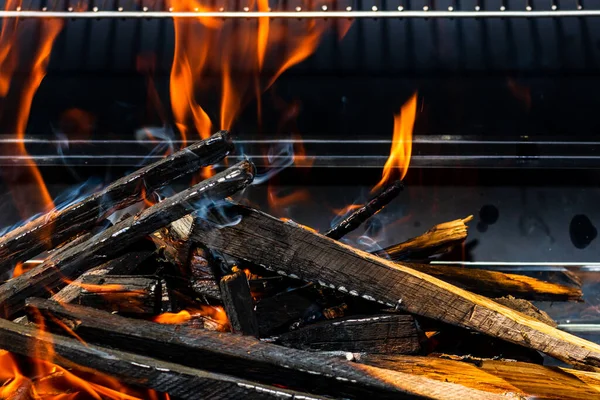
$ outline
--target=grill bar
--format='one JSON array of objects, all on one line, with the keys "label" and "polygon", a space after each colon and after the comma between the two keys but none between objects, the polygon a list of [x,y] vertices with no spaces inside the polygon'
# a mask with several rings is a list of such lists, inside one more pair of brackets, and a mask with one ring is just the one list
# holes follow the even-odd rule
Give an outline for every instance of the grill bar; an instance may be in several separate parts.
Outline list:
[{"label": "grill bar", "polygon": [[374,11],[271,11],[264,12],[258,11],[186,11],[182,12],[174,11],[28,11],[0,11],[0,18],[56,18],[79,19],[100,19],[123,18],[135,19],[188,18],[254,19],[265,17],[276,19],[304,19],[308,18],[327,19],[331,18],[344,19],[393,18],[399,19],[406,18],[418,19],[423,18],[473,18],[477,19],[488,18],[531,18],[600,17],[600,10],[533,10],[513,11],[509,10],[487,11],[400,11],[383,11],[378,9]]}]

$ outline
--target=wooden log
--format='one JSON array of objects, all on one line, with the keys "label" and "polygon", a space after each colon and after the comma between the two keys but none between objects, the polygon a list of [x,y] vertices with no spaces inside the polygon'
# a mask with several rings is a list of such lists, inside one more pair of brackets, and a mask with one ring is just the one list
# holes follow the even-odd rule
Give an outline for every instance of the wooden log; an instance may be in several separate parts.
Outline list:
[{"label": "wooden log", "polygon": [[232,273],[223,277],[220,282],[221,295],[224,308],[228,317],[232,332],[258,337],[258,324],[247,278],[245,272],[234,267]]},{"label": "wooden log", "polygon": [[[600,399],[600,391],[597,385],[600,376],[596,373],[587,372],[555,367],[547,367],[535,364],[512,361],[476,360],[469,362],[457,361],[433,357],[426,357],[395,355],[375,355],[365,354],[360,356],[360,362],[379,367],[413,374],[445,382],[451,382],[472,388],[500,394],[511,393],[525,398],[546,399]],[[587,382],[579,377],[586,373]]]},{"label": "wooden log", "polygon": [[425,259],[431,256],[445,253],[466,239],[467,235],[467,227],[466,223],[472,220],[474,216],[469,216],[463,219],[459,219],[434,226],[422,235],[372,253],[379,256],[388,258],[395,261],[410,260],[418,260]]},{"label": "wooden log", "polygon": [[148,259],[153,253],[152,251],[135,251],[133,252],[129,252],[89,270],[81,275],[76,279],[63,288],[51,297],[52,300],[62,303],[70,303],[79,297],[81,290],[83,280],[90,276],[102,276],[110,274],[116,269],[120,273],[131,273],[139,264]]},{"label": "wooden log", "polygon": [[274,338],[275,342],[286,346],[304,350],[321,351],[331,351],[366,352],[374,354],[414,354],[420,350],[418,334],[413,317],[409,315],[385,314],[381,314],[363,317],[355,316],[315,323],[280,335]]},{"label": "wooden log", "polygon": [[115,275],[113,276],[86,276],[82,281],[82,289],[79,298],[79,304],[96,308],[111,312],[116,312],[124,314],[133,314],[145,316],[149,316],[159,314],[161,310],[161,305],[162,289],[160,281],[157,277],[147,277],[136,275],[132,276],[122,275]]},{"label": "wooden log", "polygon": [[298,390],[303,387],[310,387],[312,393],[333,396],[337,398],[363,398],[373,396],[383,399],[393,399],[409,397],[419,397],[449,399],[494,399],[500,396],[428,379],[422,379],[409,374],[395,372],[335,359],[322,354],[298,350],[261,342],[253,337],[190,329],[182,326],[162,325],[142,320],[129,319],[98,310],[71,304],[62,305],[48,300],[29,299],[27,308],[49,318],[44,319],[51,329],[52,321],[59,318],[71,325],[76,333],[89,343],[110,343],[111,347],[143,353],[161,359],[175,360],[179,363],[193,368],[198,366],[216,373],[234,375],[240,378]]},{"label": "wooden log", "polygon": [[39,217],[18,228],[11,231],[0,238],[0,275],[18,262],[27,260],[47,249],[52,248],[78,234],[88,230],[114,210],[124,208],[143,199],[145,194],[150,193],[180,177],[196,171],[202,167],[216,163],[228,154],[233,148],[228,132],[220,131],[207,139],[193,144],[176,153],[157,162],[142,168],[114,182],[104,189],[61,210],[55,210]]},{"label": "wooden log", "polygon": [[3,316],[8,317],[21,309],[26,298],[33,295],[42,295],[47,291],[52,291],[62,286],[65,278],[72,279],[86,271],[106,261],[107,257],[115,256],[131,243],[188,214],[194,209],[206,207],[215,200],[219,200],[231,195],[245,187],[252,181],[254,174],[254,165],[248,161],[243,161],[194,186],[150,207],[139,214],[126,219],[90,239],[64,252],[58,258],[53,258],[0,286],[0,305]]},{"label": "wooden log", "polygon": [[239,224],[218,228],[205,221],[197,220],[197,239],[202,241],[208,246],[231,256],[257,263],[286,275],[321,284],[369,300],[376,301],[401,310],[477,331],[542,352],[571,364],[586,368],[600,367],[600,346],[596,344],[561,331],[481,296],[474,294],[404,265],[392,262],[351,247],[300,227],[291,221],[283,221],[247,207],[238,206],[237,211],[241,217]]},{"label": "wooden log", "polygon": [[504,273],[504,272],[440,265],[435,265],[411,263],[401,263],[410,268],[427,274],[462,288],[487,297],[501,297],[509,295],[518,298],[539,301],[582,301],[582,292],[580,288],[542,281],[537,279],[521,275]]},{"label": "wooden log", "polygon": [[541,310],[536,307],[530,302],[526,300],[521,299],[517,299],[511,296],[507,296],[499,298],[492,299],[498,303],[499,303],[524,314],[536,319],[549,325],[553,327],[557,327],[558,325],[547,313]]},{"label": "wooden log", "polygon": [[176,398],[194,400],[201,398],[223,400],[235,398],[261,399],[325,399],[321,396],[272,386],[238,378],[234,376],[209,372],[205,370],[192,368],[171,362],[91,344],[83,344],[77,340],[47,333],[43,334],[36,328],[17,324],[4,320],[0,320],[0,347],[17,354],[31,356],[32,349],[36,349],[35,357],[58,364],[66,368],[92,370],[113,376],[123,383],[145,387],[168,393]]},{"label": "wooden log", "polygon": [[324,235],[333,239],[339,239],[357,228],[364,222],[383,208],[396,197],[403,189],[403,183],[400,181],[396,181],[388,186],[379,194],[369,201],[363,206],[354,211],[347,217],[338,223],[328,231]]}]

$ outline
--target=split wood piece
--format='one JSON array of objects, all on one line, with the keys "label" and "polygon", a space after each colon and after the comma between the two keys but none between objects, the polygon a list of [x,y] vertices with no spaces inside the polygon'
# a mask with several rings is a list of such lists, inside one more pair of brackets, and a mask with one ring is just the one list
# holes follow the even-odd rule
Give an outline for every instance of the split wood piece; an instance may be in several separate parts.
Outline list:
[{"label": "split wood piece", "polygon": [[547,313],[539,309],[530,302],[526,300],[522,299],[518,299],[511,296],[505,296],[507,297],[496,298],[492,299],[496,302],[506,306],[554,327],[557,327],[558,325]]},{"label": "split wood piece", "polygon": [[402,181],[396,181],[385,188],[382,192],[372,199],[366,204],[353,212],[349,216],[345,218],[324,234],[324,235],[333,239],[339,239],[357,228],[369,218],[378,212],[396,197],[404,188]]},{"label": "split wood piece", "polygon": [[374,354],[414,354],[420,349],[417,329],[413,317],[409,315],[382,314],[365,317],[349,317],[342,319],[320,322],[282,334],[275,338],[276,343],[305,350],[324,351],[366,352]]},{"label": "split wood piece", "polygon": [[222,300],[222,289],[220,289],[216,276],[220,272],[222,264],[222,260],[212,255],[209,249],[201,245],[194,245],[190,252],[189,265],[189,280],[191,288],[194,292],[200,296],[220,300]]},{"label": "split wood piece", "polygon": [[384,399],[396,399],[400,397],[419,397],[446,399],[495,399],[499,396],[433,380],[336,359],[317,353],[303,351],[261,342],[253,337],[192,329],[180,326],[162,325],[142,320],[130,319],[98,310],[71,304],[62,305],[48,300],[27,299],[27,311],[44,316],[48,327],[56,329],[52,322],[59,318],[88,343],[108,344],[112,347],[127,351],[143,353],[161,359],[175,359],[178,363],[191,367],[199,367],[216,373],[232,375],[245,379],[277,385],[282,385],[295,391],[310,387],[312,393],[348,398],[364,398],[369,395]]},{"label": "split wood piece", "polygon": [[145,387],[168,393],[175,398],[194,400],[201,398],[224,400],[233,398],[256,399],[326,399],[321,396],[276,387],[238,378],[233,376],[215,373],[145,356],[91,344],[83,344],[77,340],[47,333],[43,334],[36,328],[17,324],[4,320],[0,320],[0,347],[17,354],[31,356],[31,349],[36,349],[35,357],[72,369],[92,370],[115,377],[123,383]]},{"label": "split wood piece", "polygon": [[162,291],[160,280],[156,277],[115,275],[113,276],[86,276],[82,281],[82,288],[79,300],[79,304],[96,308],[111,312],[116,312],[126,314],[133,314],[149,316],[159,314],[161,310],[161,299]]},{"label": "split wood piece", "polygon": [[53,258],[0,286],[0,305],[3,316],[9,317],[22,308],[24,300],[29,296],[42,295],[48,291],[54,291],[63,285],[65,279],[73,279],[90,269],[106,261],[107,257],[111,257],[126,249],[128,245],[150,234],[163,226],[188,214],[194,209],[207,207],[214,201],[221,200],[235,193],[249,184],[254,176],[254,165],[248,161],[243,161],[186,190],[176,194],[117,224],[88,240],[64,252],[58,258]]},{"label": "split wood piece", "polygon": [[[451,360],[434,357],[427,357],[392,355],[368,355],[362,354],[359,362],[379,367],[413,374],[445,382],[450,382],[472,388],[500,394],[511,393],[527,398],[544,399],[600,399],[600,394],[598,384],[600,377],[597,373],[586,372],[514,361],[480,360],[469,362]],[[589,383],[578,376],[586,373]]]},{"label": "split wood piece", "polygon": [[466,239],[468,229],[466,223],[472,220],[473,216],[468,217],[436,225],[420,236],[413,238],[401,243],[396,244],[375,252],[373,254],[396,261],[425,259],[431,256],[445,253]]},{"label": "split wood piece", "polygon": [[221,295],[224,308],[231,326],[232,332],[252,336],[258,337],[258,323],[254,309],[254,305],[246,275],[242,270],[234,267],[232,273],[223,277],[220,282]]},{"label": "split wood piece", "polygon": [[11,231],[0,238],[0,273],[4,272],[18,262],[27,260],[47,249],[53,248],[80,233],[88,230],[114,210],[124,208],[143,199],[145,194],[150,193],[180,177],[196,171],[203,167],[218,162],[234,148],[227,131],[220,131],[207,139],[193,144],[157,162],[142,168],[114,182],[104,189],[61,210],[54,210],[31,221],[22,226]]},{"label": "split wood piece", "polygon": [[474,294],[404,265],[392,262],[351,247],[300,227],[292,221],[283,221],[248,207],[237,206],[241,222],[232,226],[217,228],[212,224],[197,219],[196,237],[208,246],[229,255],[262,265],[283,274],[334,288],[346,293],[382,303],[401,310],[477,331],[542,352],[578,367],[600,367],[600,345],[588,341],[558,330],[482,296]]},{"label": "split wood piece", "polygon": [[51,297],[52,300],[61,303],[68,303],[72,302],[79,297],[82,286],[81,284],[86,277],[91,276],[102,276],[110,274],[117,269],[121,273],[130,273],[141,263],[148,259],[154,253],[149,251],[138,251],[134,252],[129,252],[116,258],[91,269],[84,273]]},{"label": "split wood piece", "polygon": [[580,288],[547,282],[526,276],[493,271],[451,266],[410,263],[401,263],[403,265],[435,277],[451,284],[487,297],[501,297],[509,295],[518,298],[539,301],[582,301],[582,292]]}]

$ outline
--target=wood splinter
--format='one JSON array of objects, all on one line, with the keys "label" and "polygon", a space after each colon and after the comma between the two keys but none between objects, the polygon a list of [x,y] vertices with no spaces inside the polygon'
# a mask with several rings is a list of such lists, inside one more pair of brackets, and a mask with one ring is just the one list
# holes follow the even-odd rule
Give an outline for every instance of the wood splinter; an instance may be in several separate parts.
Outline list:
[{"label": "wood splinter", "polygon": [[373,254],[390,259],[394,261],[399,261],[411,259],[416,260],[426,258],[447,252],[466,239],[468,229],[466,223],[472,220],[473,215],[460,219],[436,225],[421,235],[403,242],[396,244],[375,252]]}]

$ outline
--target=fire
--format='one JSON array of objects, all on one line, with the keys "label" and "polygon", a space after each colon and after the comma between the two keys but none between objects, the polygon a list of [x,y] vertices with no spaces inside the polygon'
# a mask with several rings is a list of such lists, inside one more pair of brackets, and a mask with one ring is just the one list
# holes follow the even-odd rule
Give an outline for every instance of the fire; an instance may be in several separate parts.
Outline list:
[{"label": "fire", "polygon": [[[412,150],[412,137],[414,124],[416,116],[417,100],[417,92],[402,106],[399,114],[394,115],[394,127],[391,151],[389,156],[384,166],[381,181],[372,189],[372,193],[378,190],[393,179],[399,179],[403,179],[407,173],[410,162]],[[397,178],[393,175],[399,175]],[[398,173],[393,173],[398,170]]]},{"label": "fire", "polygon": [[268,190],[268,202],[270,210],[273,214],[280,214],[284,212],[286,208],[299,203],[306,202],[310,200],[310,195],[307,189],[303,189],[295,190],[291,192],[286,194],[280,195],[277,189],[269,183]]},{"label": "fire", "polygon": [[[337,26],[340,39],[347,31],[351,21],[316,20],[304,21],[289,20],[284,23],[265,17],[246,20],[242,25],[238,21],[213,18],[202,18],[192,19],[174,18],[175,32],[175,49],[170,80],[171,105],[176,124],[185,141],[194,130],[203,138],[208,137],[212,129],[211,115],[213,111],[205,110],[200,104],[199,99],[211,97],[213,93],[219,93],[220,109],[214,121],[219,121],[219,129],[230,129],[243,108],[251,99],[256,99],[260,124],[260,95],[271,86],[282,73],[309,57],[316,49],[324,33],[332,26]],[[171,5],[175,11],[207,11],[197,0],[171,0]],[[270,11],[268,0],[252,0],[243,8],[247,10]],[[224,10],[216,7],[213,11]]]},{"label": "fire", "polygon": [[153,318],[153,321],[162,324],[181,324],[196,319],[201,319],[206,321],[215,325],[215,330],[222,331],[229,331],[229,322],[226,314],[222,306],[214,306],[200,305],[200,308],[196,308],[192,309],[179,311],[178,313],[173,313],[169,312],[161,314]]},{"label": "fire", "polygon": [[[23,141],[28,120],[33,97],[36,91],[45,75],[53,43],[62,27],[62,21],[55,19],[45,19],[41,21],[5,19],[0,32],[0,96],[2,96],[2,108],[0,112],[3,127],[16,134],[19,141],[14,145],[5,145],[3,150],[8,153],[19,156],[28,161],[27,167],[20,171],[10,170],[19,174],[16,180],[19,184],[32,183],[37,187],[37,193],[35,197],[18,190],[11,190],[15,205],[23,218],[27,218],[36,213],[49,211],[53,209],[54,205],[40,172],[34,162],[30,160]],[[30,29],[35,27],[34,23],[39,23],[40,32],[39,41],[32,46]],[[26,77],[21,84],[11,78],[17,69],[26,73]],[[19,5],[17,1],[11,0],[6,3],[6,9],[13,9]],[[25,55],[20,54],[22,49],[32,49]],[[15,106],[16,110],[7,110],[9,105]],[[3,172],[7,177],[10,169],[6,168]]]},{"label": "fire", "polygon": [[[52,345],[38,345],[31,353],[34,357],[23,359],[28,365],[27,370],[32,373],[25,375],[18,359],[5,350],[0,350],[0,399],[17,398],[45,399],[49,400],[90,398],[95,399],[134,400],[151,398],[169,400],[168,395],[163,395],[151,390],[135,390],[122,384],[116,379],[95,371],[88,371],[84,368],[72,364],[72,369],[67,369],[46,360],[57,359],[61,357],[55,353]],[[38,314],[35,319],[39,328],[37,337],[49,336],[45,329],[44,321]]]}]

